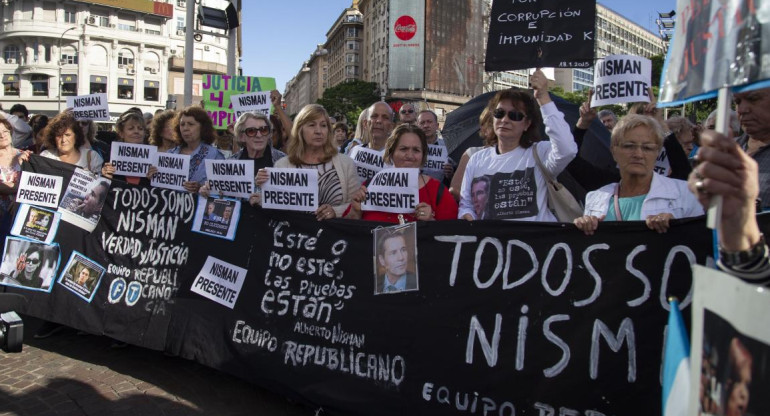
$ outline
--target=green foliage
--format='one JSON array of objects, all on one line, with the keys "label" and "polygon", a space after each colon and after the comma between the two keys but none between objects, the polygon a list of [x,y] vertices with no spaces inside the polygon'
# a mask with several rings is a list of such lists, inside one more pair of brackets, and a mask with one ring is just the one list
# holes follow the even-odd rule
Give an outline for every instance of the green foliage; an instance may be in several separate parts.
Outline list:
[{"label": "green foliage", "polygon": [[660,81],[663,67],[665,58],[665,56],[661,54],[662,55],[655,55],[650,57],[651,63],[651,82],[653,86],[657,86]]},{"label": "green foliage", "polygon": [[583,92],[567,92],[560,86],[555,86],[550,89],[550,92],[574,104],[581,105],[587,98],[587,91]]},{"label": "green foliage", "polygon": [[326,89],[323,94],[322,98],[318,99],[317,103],[323,106],[331,116],[340,115],[345,115],[350,125],[355,123],[361,111],[373,103],[379,100],[379,96],[375,92],[377,89],[377,84],[372,82],[366,82],[358,80],[342,83],[334,87]]}]

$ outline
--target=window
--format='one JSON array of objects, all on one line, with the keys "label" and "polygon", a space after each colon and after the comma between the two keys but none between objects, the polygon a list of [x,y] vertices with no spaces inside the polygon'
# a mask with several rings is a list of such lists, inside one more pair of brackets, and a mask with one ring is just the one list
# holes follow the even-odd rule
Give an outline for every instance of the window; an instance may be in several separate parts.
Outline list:
[{"label": "window", "polygon": [[90,94],[101,93],[105,93],[107,84],[107,77],[103,76],[96,75],[92,75],[90,80],[89,91]]},{"label": "window", "polygon": [[177,16],[177,26],[176,24],[177,31],[181,30],[185,30],[186,26],[185,22],[185,18],[182,16]]},{"label": "window", "polygon": [[347,31],[347,37],[358,37],[358,29],[356,28],[348,28]]},{"label": "window", "polygon": [[4,58],[6,63],[10,63],[11,60],[18,63],[19,61],[19,47],[15,45],[9,45],[4,48]]},{"label": "window", "polygon": [[5,74],[3,78],[4,96],[19,96],[19,79],[17,75],[13,74]]},{"label": "window", "polygon": [[48,96],[49,79],[47,75],[39,74],[33,74],[30,79],[32,87],[33,96]]},{"label": "window", "polygon": [[186,0],[177,0],[177,2],[176,2],[178,7],[186,7]]},{"label": "window", "polygon": [[50,62],[52,61],[51,56],[51,45],[46,44],[45,46],[44,44],[44,56],[45,62]]},{"label": "window", "polygon": [[159,91],[159,82],[157,81],[145,80],[144,93],[144,100],[149,101],[153,101],[157,102],[160,96]]},{"label": "window", "polygon": [[65,10],[64,13],[64,22],[67,23],[77,24],[77,19],[76,12],[75,12],[71,10]]},{"label": "window", "polygon": [[62,47],[61,56],[61,65],[74,64],[78,64],[77,52],[74,47],[68,46],[64,46],[66,47]]},{"label": "window", "polygon": [[132,52],[126,49],[124,49],[119,52],[118,57],[118,67],[120,68],[129,67],[133,67],[134,63],[134,57]]},{"label": "window", "polygon": [[126,14],[118,14],[118,29],[128,31],[135,31],[136,27],[136,20],[133,16]]},{"label": "window", "polygon": [[347,54],[346,57],[346,62],[351,63],[356,63],[358,60],[358,55],[356,54]]},{"label": "window", "polygon": [[145,21],[145,33],[149,34],[160,35],[161,33],[161,29],[162,23],[158,19],[146,18]]},{"label": "window", "polygon": [[134,91],[134,80],[127,78],[118,78],[118,99],[126,99],[130,100],[134,98],[133,89]]},{"label": "window", "polygon": [[352,50],[357,50],[359,49],[359,45],[357,41],[348,41],[347,44],[347,49]]},{"label": "window", "polygon": [[77,95],[77,75],[73,74],[66,74],[62,75],[61,94],[63,96],[73,96]]}]

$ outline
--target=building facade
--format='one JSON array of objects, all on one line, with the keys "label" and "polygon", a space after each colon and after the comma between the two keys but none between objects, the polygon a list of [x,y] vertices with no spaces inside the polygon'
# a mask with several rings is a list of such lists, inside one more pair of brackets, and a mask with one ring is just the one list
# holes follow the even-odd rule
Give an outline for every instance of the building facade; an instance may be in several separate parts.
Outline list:
[{"label": "building facade", "polygon": [[[137,107],[150,112],[164,108],[169,94],[181,97],[184,91],[184,41],[186,28],[186,0],[155,1],[135,0],[126,8],[111,7],[112,1],[72,1],[17,0],[0,2],[3,29],[0,35],[0,72],[4,81],[0,101],[6,109],[17,103],[24,104],[31,112],[53,115],[66,106],[66,97],[94,93],[107,93],[111,116],[115,117],[130,107]],[[227,73],[227,38],[202,34],[201,42],[196,42],[193,52],[196,77],[193,94],[200,97],[201,73]],[[208,0],[203,5],[224,9],[227,2],[220,0]],[[224,34],[223,30],[204,28],[210,32]]]},{"label": "building facade", "polygon": [[362,13],[358,10],[356,1],[353,6],[345,9],[337,19],[327,33],[327,41],[324,46],[328,53],[327,59],[328,71],[327,87],[332,87],[344,82],[362,79],[362,43],[364,26]]}]

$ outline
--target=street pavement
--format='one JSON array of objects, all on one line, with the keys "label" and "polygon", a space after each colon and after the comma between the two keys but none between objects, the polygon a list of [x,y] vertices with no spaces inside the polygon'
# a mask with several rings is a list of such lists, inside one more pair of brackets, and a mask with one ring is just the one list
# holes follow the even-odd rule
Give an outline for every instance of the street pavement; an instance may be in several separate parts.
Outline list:
[{"label": "street pavement", "polygon": [[109,348],[113,341],[106,337],[79,335],[71,328],[45,339],[39,340],[32,337],[40,321],[25,316],[25,344],[21,353],[10,354],[0,351],[0,416],[96,416],[211,415],[234,416],[238,415],[297,416],[315,415],[315,410],[287,401],[284,397],[191,361],[142,348],[130,346],[120,349]]}]

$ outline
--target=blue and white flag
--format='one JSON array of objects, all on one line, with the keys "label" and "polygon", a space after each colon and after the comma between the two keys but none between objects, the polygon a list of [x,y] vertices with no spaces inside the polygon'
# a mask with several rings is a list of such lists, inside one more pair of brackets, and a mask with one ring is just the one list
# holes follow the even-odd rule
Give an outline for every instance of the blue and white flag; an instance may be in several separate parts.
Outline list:
[{"label": "blue and white flag", "polygon": [[663,416],[687,416],[690,388],[690,368],[689,361],[690,351],[689,338],[682,317],[678,300],[672,299],[670,303],[670,308],[664,358],[663,391],[662,404]]}]

